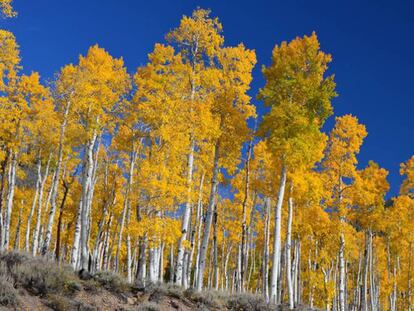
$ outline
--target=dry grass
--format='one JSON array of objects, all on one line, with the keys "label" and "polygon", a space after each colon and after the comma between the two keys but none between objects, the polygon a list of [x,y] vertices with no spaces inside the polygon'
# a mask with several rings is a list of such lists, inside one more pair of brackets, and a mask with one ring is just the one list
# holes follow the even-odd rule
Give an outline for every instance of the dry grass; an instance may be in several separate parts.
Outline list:
[{"label": "dry grass", "polygon": [[[27,299],[32,302],[36,298],[38,303],[54,310],[98,310],[104,303],[106,308],[120,310],[156,311],[169,309],[198,310],[270,311],[285,310],[284,306],[269,305],[261,296],[250,294],[232,294],[220,291],[209,290],[200,292],[196,292],[190,289],[185,290],[181,287],[170,284],[150,284],[143,288],[133,288],[121,276],[111,272],[99,272],[95,274],[89,280],[81,280],[71,267],[65,266],[59,266],[54,262],[41,257],[34,258],[27,254],[18,252],[0,253],[0,306],[15,307],[20,305],[24,299],[27,305]],[[26,293],[26,296],[19,296],[19,292]],[[310,310],[306,308],[299,308],[296,310]]]}]

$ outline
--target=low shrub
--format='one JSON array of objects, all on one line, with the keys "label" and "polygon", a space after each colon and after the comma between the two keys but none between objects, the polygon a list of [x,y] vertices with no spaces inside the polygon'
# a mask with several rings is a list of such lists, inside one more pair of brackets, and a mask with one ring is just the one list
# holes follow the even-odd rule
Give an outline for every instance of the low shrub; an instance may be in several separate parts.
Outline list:
[{"label": "low shrub", "polygon": [[14,267],[18,265],[20,265],[30,260],[32,258],[26,253],[15,251],[11,251],[13,252],[6,252],[0,253],[0,262],[1,262],[5,263],[9,270],[9,271]]},{"label": "low shrub", "polygon": [[29,260],[24,264],[17,264],[12,267],[11,272],[16,284],[36,294],[44,295],[49,293],[62,292],[70,292],[79,286],[72,270],[67,266],[59,267],[51,262],[41,258],[34,258]]},{"label": "low shrub", "polygon": [[47,306],[56,311],[72,311],[70,310],[77,311],[96,311],[99,309],[89,304],[88,304],[74,300],[70,298],[62,296],[58,294],[49,294],[51,295],[47,295]]},{"label": "low shrub", "polygon": [[185,295],[188,299],[193,301],[197,303],[200,307],[206,307],[207,309],[214,308],[219,309],[223,309],[226,304],[228,294],[224,292],[212,290],[205,290],[200,292],[196,292],[192,290],[187,290],[186,292],[185,290]]},{"label": "low shrub", "polygon": [[119,275],[109,271],[99,271],[93,276],[93,280],[95,281],[107,290],[112,292],[119,293],[124,292],[129,290],[130,288],[129,284],[125,281],[125,279],[120,276]]},{"label": "low shrub", "polygon": [[161,311],[161,309],[156,303],[152,302],[144,302],[137,306],[137,311]]},{"label": "low shrub", "polygon": [[52,309],[56,311],[63,311],[72,310],[74,309],[73,305],[70,300],[66,298],[59,295],[54,295],[52,294],[47,296],[47,305]]},{"label": "low shrub", "polygon": [[1,277],[0,275],[0,305],[5,306],[16,306],[18,303],[18,291],[13,287],[13,283],[11,279],[6,277],[2,275]]},{"label": "low shrub", "polygon": [[230,310],[256,311],[267,311],[276,310],[276,306],[272,306],[267,303],[261,296],[245,293],[243,294],[238,294],[229,296],[227,300],[226,307]]},{"label": "low shrub", "polygon": [[160,283],[156,284],[150,284],[146,287],[145,292],[150,294],[150,296],[149,300],[152,301],[158,301],[160,297],[167,296],[174,298],[180,299],[184,297],[184,292],[183,288],[173,284],[165,283]]}]

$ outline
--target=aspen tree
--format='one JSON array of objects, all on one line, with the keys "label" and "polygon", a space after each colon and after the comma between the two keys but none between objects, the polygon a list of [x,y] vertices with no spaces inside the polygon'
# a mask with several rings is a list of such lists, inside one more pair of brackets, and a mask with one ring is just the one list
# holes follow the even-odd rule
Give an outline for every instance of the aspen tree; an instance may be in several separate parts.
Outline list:
[{"label": "aspen tree", "polygon": [[187,117],[186,124],[189,128],[187,133],[189,144],[187,176],[187,184],[188,192],[182,222],[182,237],[179,239],[175,273],[175,280],[176,284],[182,285],[182,271],[184,263],[184,244],[187,238],[189,226],[190,218],[194,158],[195,147],[198,142],[202,140],[208,121],[203,112],[205,104],[205,97],[210,87],[209,85],[204,85],[203,80],[210,65],[211,61],[216,55],[223,42],[223,38],[221,34],[222,27],[217,18],[216,19],[210,18],[208,10],[198,9],[193,12],[191,17],[184,16],[181,20],[179,27],[171,31],[167,36],[167,40],[178,46],[178,52],[182,59],[186,76],[189,82],[189,84],[181,95],[185,100],[186,107],[185,116]]},{"label": "aspen tree", "polygon": [[228,158],[235,159],[233,155],[239,153],[241,144],[247,139],[249,133],[246,121],[251,117],[255,116],[255,111],[254,106],[250,104],[250,97],[245,93],[248,91],[251,80],[251,72],[256,62],[255,52],[246,49],[242,44],[236,47],[223,48],[218,57],[218,68],[211,73],[217,77],[216,86],[220,91],[215,97],[211,108],[216,122],[218,135],[213,141],[214,149],[214,156],[210,195],[206,213],[206,221],[203,233],[203,237],[199,261],[199,269],[197,279],[197,290],[200,291],[203,287],[203,279],[213,214],[213,209],[216,202],[216,194],[218,187],[218,177],[220,166],[220,160],[224,162],[224,167],[226,167],[223,157],[224,152]]},{"label": "aspen tree", "polygon": [[296,158],[306,155],[306,142],[310,143],[309,136],[317,138],[320,134],[319,129],[323,124],[326,118],[332,114],[331,100],[335,95],[335,84],[332,76],[324,77],[327,66],[331,60],[331,56],[321,51],[315,32],[311,36],[295,39],[289,43],[284,42],[279,46],[275,46],[272,55],[272,64],[267,68],[262,69],[266,80],[266,84],[259,94],[259,98],[264,100],[265,105],[271,107],[271,111],[266,115],[260,128],[261,133],[266,139],[272,151],[280,162],[280,177],[275,216],[275,224],[271,290],[271,298],[273,302],[278,302],[277,291],[278,275],[280,271],[279,263],[281,254],[281,214],[284,197],[288,170],[294,168],[289,166],[289,162],[295,162]]},{"label": "aspen tree", "polygon": [[336,118],[336,123],[334,128],[330,133],[326,152],[326,156],[323,163],[327,177],[327,181],[326,185],[330,188],[331,197],[328,205],[333,208],[338,217],[339,223],[339,265],[339,305],[340,311],[345,311],[346,305],[345,296],[346,298],[345,252],[345,231],[347,214],[347,210],[352,204],[350,192],[355,179],[357,162],[356,155],[359,151],[363,141],[367,134],[364,125],[359,124],[357,118],[350,115]]},{"label": "aspen tree", "polygon": [[94,153],[99,142],[99,137],[110,119],[110,113],[114,108],[116,104],[129,88],[129,79],[123,64],[122,59],[114,59],[104,50],[96,45],[90,48],[86,56],[80,56],[79,63],[76,68],[75,77],[75,83],[73,93],[73,101],[74,109],[80,117],[79,122],[82,126],[85,134],[85,141],[84,160],[82,178],[82,194],[79,207],[80,233],[80,242],[79,246],[80,256],[80,260],[79,267],[88,270],[89,251],[88,246],[88,229],[89,225],[88,216],[91,206],[91,200],[93,192]]}]

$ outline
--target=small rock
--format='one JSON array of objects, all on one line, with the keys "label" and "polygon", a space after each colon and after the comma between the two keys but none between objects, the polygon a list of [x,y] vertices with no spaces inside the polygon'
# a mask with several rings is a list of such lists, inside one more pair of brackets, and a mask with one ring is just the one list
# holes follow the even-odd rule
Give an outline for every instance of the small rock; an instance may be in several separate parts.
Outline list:
[{"label": "small rock", "polygon": [[175,301],[171,300],[170,303],[171,306],[176,309],[179,309],[179,306]]}]

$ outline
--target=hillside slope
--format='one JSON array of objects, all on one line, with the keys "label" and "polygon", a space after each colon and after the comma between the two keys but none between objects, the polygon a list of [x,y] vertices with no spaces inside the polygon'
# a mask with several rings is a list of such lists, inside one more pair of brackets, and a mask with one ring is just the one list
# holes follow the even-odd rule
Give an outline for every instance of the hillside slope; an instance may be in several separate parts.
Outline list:
[{"label": "hillside slope", "polygon": [[[0,310],[81,310],[85,311],[100,310],[139,310],[143,311],[174,310],[188,311],[193,310],[222,310],[257,311],[286,310],[283,306],[267,305],[259,295],[243,294],[232,295],[216,291],[206,291],[198,293],[175,286],[166,284],[155,284],[142,288],[136,288],[129,285],[119,276],[108,272],[100,272],[92,276],[83,275],[82,279],[70,268],[66,266],[59,266],[54,262],[40,257],[34,258],[24,253],[11,252],[0,254]],[[297,310],[311,310],[306,308],[301,308]]]}]

